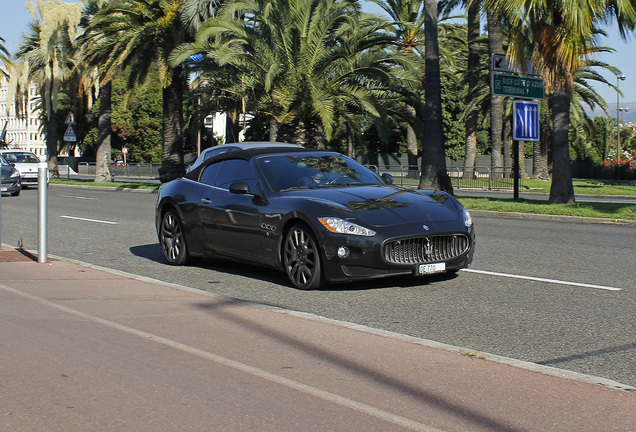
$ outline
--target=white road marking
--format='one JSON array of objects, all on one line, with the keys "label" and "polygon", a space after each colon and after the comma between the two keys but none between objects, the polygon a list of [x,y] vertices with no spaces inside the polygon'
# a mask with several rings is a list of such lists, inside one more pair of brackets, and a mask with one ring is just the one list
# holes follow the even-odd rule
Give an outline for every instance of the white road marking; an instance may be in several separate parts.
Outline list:
[{"label": "white road marking", "polygon": [[136,336],[197,356],[240,371],[307,394],[344,407],[355,410],[382,420],[411,430],[423,432],[444,432],[441,430],[422,423],[352,399],[348,398],[290,379],[272,373],[225,357],[141,330],[137,329],[64,306],[36,296],[18,290],[5,285],[0,284],[1,289],[75,316]]},{"label": "white road marking", "polygon": [[76,196],[66,195],[60,195],[60,197],[65,198],[77,199],[84,200],[94,200],[97,198],[91,197]]},{"label": "white road marking", "polygon": [[611,291],[623,291],[622,288],[598,285],[582,283],[552,279],[526,276],[502,273],[494,272],[472,269],[463,269],[460,271],[503,277],[527,280],[573,286],[606,290]]},{"label": "white road marking", "polygon": [[76,220],[92,222],[106,224],[117,225],[120,223],[116,222],[108,221],[92,219],[77,217],[70,216],[66,215],[62,215],[61,218],[71,219]]}]

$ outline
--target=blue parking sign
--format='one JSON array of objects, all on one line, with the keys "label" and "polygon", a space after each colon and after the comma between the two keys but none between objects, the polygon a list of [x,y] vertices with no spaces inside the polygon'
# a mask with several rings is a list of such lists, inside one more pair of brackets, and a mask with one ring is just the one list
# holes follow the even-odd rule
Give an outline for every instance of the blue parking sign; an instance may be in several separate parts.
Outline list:
[{"label": "blue parking sign", "polygon": [[533,101],[514,100],[513,103],[513,140],[524,141],[539,141],[540,122],[539,111],[539,102]]}]

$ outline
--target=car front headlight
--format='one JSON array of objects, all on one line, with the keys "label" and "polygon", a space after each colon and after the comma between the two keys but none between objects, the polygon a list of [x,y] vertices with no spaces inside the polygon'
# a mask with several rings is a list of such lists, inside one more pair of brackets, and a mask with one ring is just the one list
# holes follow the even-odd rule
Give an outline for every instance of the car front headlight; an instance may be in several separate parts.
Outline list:
[{"label": "car front headlight", "polygon": [[369,237],[374,236],[376,232],[349,221],[340,218],[332,217],[325,217],[323,218],[319,218],[320,222],[331,232],[336,233]]},{"label": "car front headlight", "polygon": [[469,212],[466,208],[463,208],[463,214],[464,222],[466,227],[470,228],[473,224],[472,218]]},{"label": "car front headlight", "polygon": [[10,176],[11,179],[19,178],[20,176],[20,175],[19,171],[14,171]]}]

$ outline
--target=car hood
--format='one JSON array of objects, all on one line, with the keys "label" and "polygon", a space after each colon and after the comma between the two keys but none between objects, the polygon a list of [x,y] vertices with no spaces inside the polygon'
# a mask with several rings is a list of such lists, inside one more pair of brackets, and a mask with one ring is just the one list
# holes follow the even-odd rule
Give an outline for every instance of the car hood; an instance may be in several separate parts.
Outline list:
[{"label": "car hood", "polygon": [[427,190],[428,191],[406,189],[395,186],[379,186],[355,186],[340,188],[324,188],[302,191],[303,196],[315,202],[350,214],[360,221],[376,226],[385,226],[412,223],[424,223],[429,222],[452,221],[456,220],[460,217],[460,213],[452,197],[442,192]]},{"label": "car hood", "polygon": [[15,170],[11,167],[6,165],[2,165],[1,168],[1,177],[2,179],[6,179],[9,178],[14,171]]}]

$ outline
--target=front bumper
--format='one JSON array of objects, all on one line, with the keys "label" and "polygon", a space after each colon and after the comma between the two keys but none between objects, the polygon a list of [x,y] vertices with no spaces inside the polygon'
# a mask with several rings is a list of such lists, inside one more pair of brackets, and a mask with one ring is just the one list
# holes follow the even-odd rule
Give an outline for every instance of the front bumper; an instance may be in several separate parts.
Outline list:
[{"label": "front bumper", "polygon": [[[422,225],[391,227],[373,237],[365,237],[341,235],[336,235],[329,233],[323,233],[322,241],[325,258],[325,277],[331,282],[344,282],[362,279],[377,278],[398,275],[414,275],[420,264],[438,263],[445,262],[446,272],[453,272],[469,266],[473,259],[475,247],[475,237],[473,228],[468,229],[461,223],[451,222],[426,224],[437,228],[425,233],[420,232]],[[444,255],[431,251],[420,258],[413,260],[413,256],[418,257],[417,253],[400,263],[391,262],[387,258],[386,249],[389,244],[403,239],[422,238],[452,238],[456,236],[460,236],[465,239],[465,247],[455,253]],[[347,252],[346,256],[338,254],[339,249]]]},{"label": "front bumper", "polygon": [[18,192],[22,189],[22,185],[19,176],[18,178],[12,179],[2,179],[1,185],[0,188],[0,192],[5,193],[13,193]]},{"label": "front bumper", "polygon": [[37,186],[38,184],[38,173],[36,172],[34,173],[31,172],[27,173],[22,173],[21,176],[21,182],[23,186]]}]

